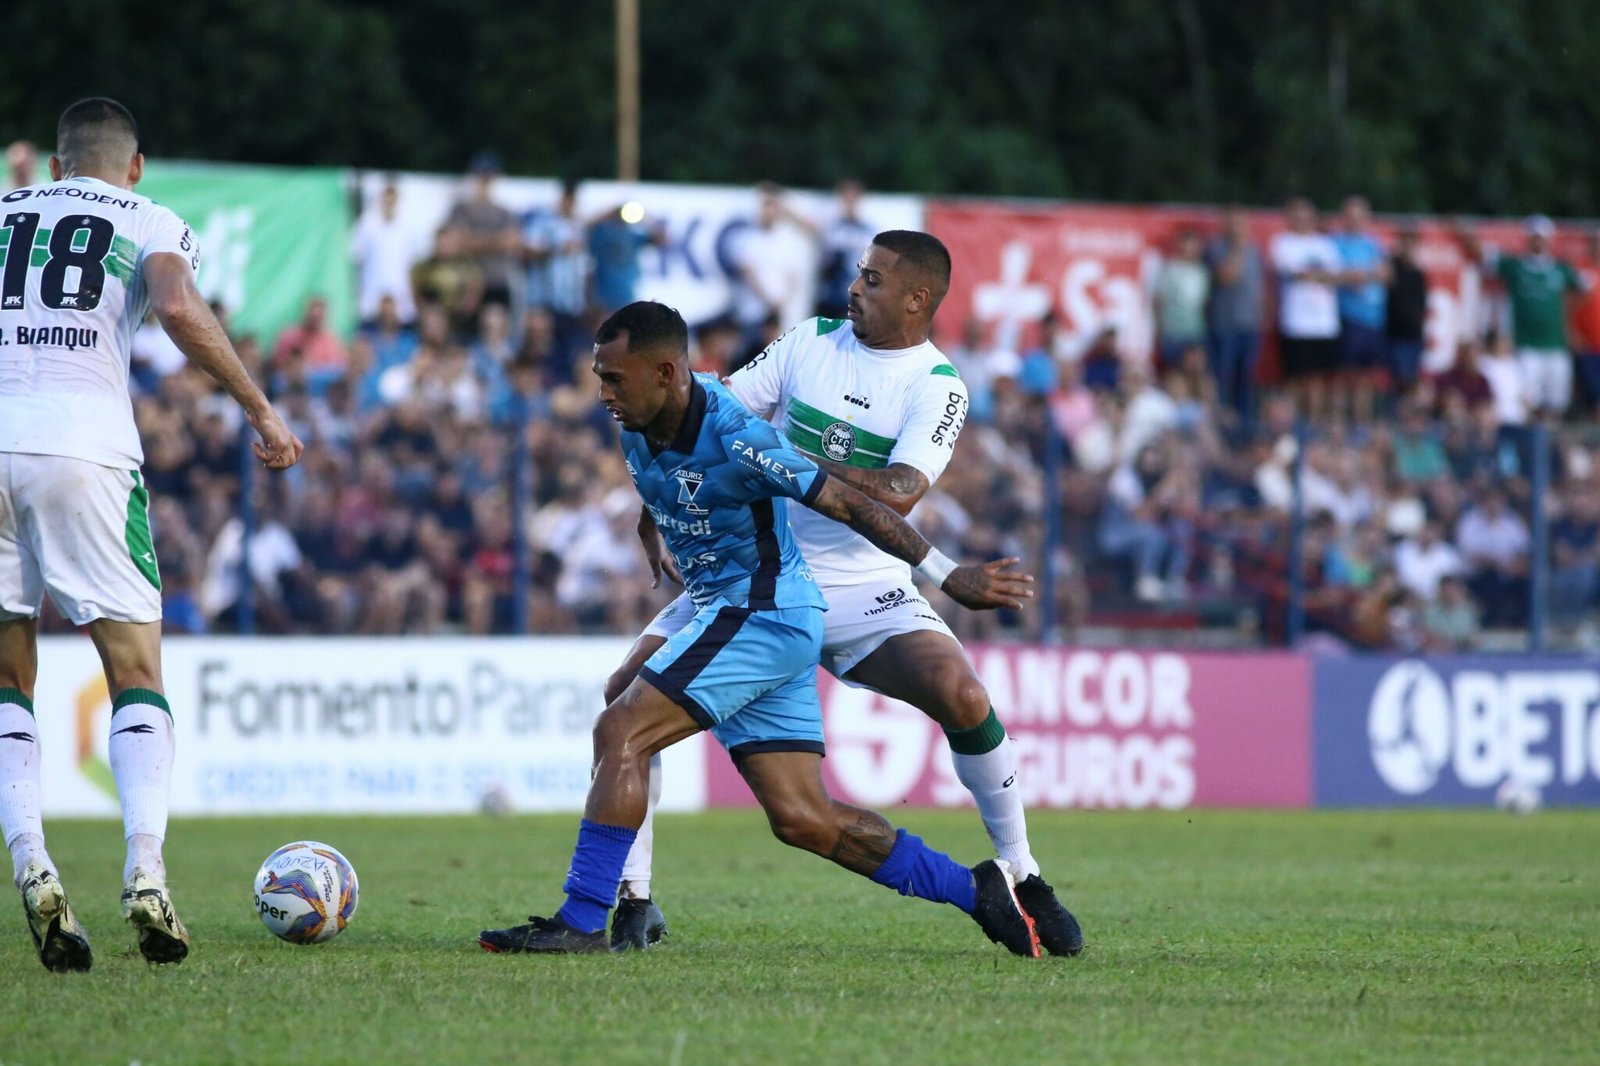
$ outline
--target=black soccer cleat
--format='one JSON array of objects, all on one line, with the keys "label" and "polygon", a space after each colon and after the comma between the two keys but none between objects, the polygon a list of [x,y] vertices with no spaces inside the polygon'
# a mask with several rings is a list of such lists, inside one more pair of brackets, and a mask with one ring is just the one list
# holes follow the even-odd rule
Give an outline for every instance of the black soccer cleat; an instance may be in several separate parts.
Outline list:
[{"label": "black soccer cleat", "polygon": [[1040,944],[1053,955],[1076,956],[1084,949],[1084,939],[1078,922],[1059,900],[1050,885],[1037,873],[1015,884],[1015,894],[1022,909],[1033,920]]},{"label": "black soccer cleat", "polygon": [[1040,941],[1033,920],[1021,906],[1008,873],[994,860],[986,860],[971,868],[976,888],[976,905],[972,916],[991,940],[1004,946],[1013,954],[1036,959],[1040,954]]},{"label": "black soccer cleat", "polygon": [[651,899],[623,898],[618,902],[612,922],[610,937],[610,951],[619,952],[634,950],[643,951],[656,944],[669,934],[663,913]]},{"label": "black soccer cleat", "polygon": [[586,933],[573,928],[557,918],[530,916],[528,924],[500,930],[485,930],[479,933],[478,944],[484,951],[492,953],[550,953],[555,954],[608,952],[609,948],[603,931]]}]

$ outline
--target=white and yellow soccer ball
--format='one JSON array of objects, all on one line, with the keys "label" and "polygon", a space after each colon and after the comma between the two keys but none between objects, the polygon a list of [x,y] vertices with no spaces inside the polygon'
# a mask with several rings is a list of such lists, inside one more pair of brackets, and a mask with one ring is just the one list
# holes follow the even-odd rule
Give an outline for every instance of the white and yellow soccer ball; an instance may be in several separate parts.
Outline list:
[{"label": "white and yellow soccer ball", "polygon": [[353,867],[337,849],[317,841],[297,841],[274,850],[261,865],[254,882],[255,909],[262,923],[277,937],[295,944],[310,944],[330,940],[345,928],[356,911],[360,887]]}]

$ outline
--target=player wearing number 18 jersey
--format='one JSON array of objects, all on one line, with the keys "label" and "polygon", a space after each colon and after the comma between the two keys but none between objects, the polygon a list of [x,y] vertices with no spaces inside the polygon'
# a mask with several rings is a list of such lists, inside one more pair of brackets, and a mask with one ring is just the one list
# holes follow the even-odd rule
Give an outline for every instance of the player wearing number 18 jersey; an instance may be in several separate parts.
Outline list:
[{"label": "player wearing number 18 jersey", "polygon": [[86,628],[100,655],[112,700],[110,762],[122,803],[127,844],[122,910],[147,961],[178,962],[188,954],[188,935],[171,906],[162,857],[173,749],[171,711],[164,697],[159,664],[160,582],[148,518],[148,495],[139,471],[142,453],[128,390],[131,335],[152,307],[179,349],[221,383],[244,409],[262,439],[255,452],[269,469],[294,465],[302,447],[245,371],[193,282],[200,255],[193,233],[174,213],[132,191],[144,172],[135,121],[119,103],[97,97],[74,104],[61,117],[50,183],[21,187],[0,197],[0,602],[0,823],[39,958],[52,971],[87,970],[93,961],[87,939],[73,914],[45,846],[39,804],[39,749],[33,722],[37,615],[47,593],[66,618]]},{"label": "player wearing number 18 jersey", "polygon": [[[924,232],[889,231],[873,237],[850,289],[848,321],[817,318],[796,326],[728,380],[729,390],[826,471],[904,515],[945,469],[965,420],[968,394],[954,368],[929,338],[933,315],[948,286],[951,259],[941,242]],[[1019,899],[1036,922],[1043,945],[1056,954],[1077,955],[1083,943],[1078,924],[1043,879],[1029,848],[1015,753],[985,691],[951,632],[913,583],[910,568],[841,524],[797,508],[790,513],[790,529],[828,602],[821,665],[849,685],[866,687],[917,706],[944,728],[959,779],[972,794],[999,857],[1016,880]],[[614,938],[618,945],[645,946],[665,927],[659,911],[648,899],[653,835],[647,818],[626,867]],[[693,616],[687,598],[680,597],[647,628],[608,685],[608,695],[622,688],[644,660]],[[654,566],[661,559],[654,531],[640,527]]]}]

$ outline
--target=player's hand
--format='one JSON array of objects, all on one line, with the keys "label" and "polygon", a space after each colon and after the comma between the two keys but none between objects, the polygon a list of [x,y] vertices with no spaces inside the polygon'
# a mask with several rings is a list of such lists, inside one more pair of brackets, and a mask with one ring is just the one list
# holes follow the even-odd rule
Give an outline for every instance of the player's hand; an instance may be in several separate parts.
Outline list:
[{"label": "player's hand", "polygon": [[651,567],[653,577],[651,589],[660,587],[663,575],[675,584],[681,587],[683,583],[681,576],[671,556],[663,551],[658,547],[653,551],[647,547],[646,551],[647,559]]},{"label": "player's hand", "polygon": [[980,565],[970,564],[957,567],[945,580],[942,590],[962,605],[972,610],[985,610],[1006,607],[1020,610],[1024,601],[1033,597],[1034,576],[1010,569],[1021,562],[1019,558],[1011,557]]},{"label": "player's hand", "polygon": [[285,469],[296,464],[303,453],[304,446],[300,439],[292,433],[275,410],[269,408],[265,414],[251,417],[250,422],[262,438],[251,445],[257,458],[269,469]]}]

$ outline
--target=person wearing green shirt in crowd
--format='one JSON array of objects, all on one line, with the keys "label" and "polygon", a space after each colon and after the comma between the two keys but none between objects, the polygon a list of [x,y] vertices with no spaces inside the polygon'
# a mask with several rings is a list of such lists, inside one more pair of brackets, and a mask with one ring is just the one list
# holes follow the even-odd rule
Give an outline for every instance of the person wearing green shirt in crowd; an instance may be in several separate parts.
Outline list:
[{"label": "person wearing green shirt in crowd", "polygon": [[1530,412],[1559,419],[1571,403],[1573,380],[1573,363],[1566,332],[1567,294],[1582,291],[1583,283],[1571,266],[1550,254],[1549,243],[1556,230],[1551,219],[1537,214],[1524,220],[1527,253],[1521,256],[1496,255],[1494,248],[1480,247],[1474,238],[1466,237],[1467,251],[1486,265],[1504,286],[1511,311],[1511,333],[1523,374]]}]

